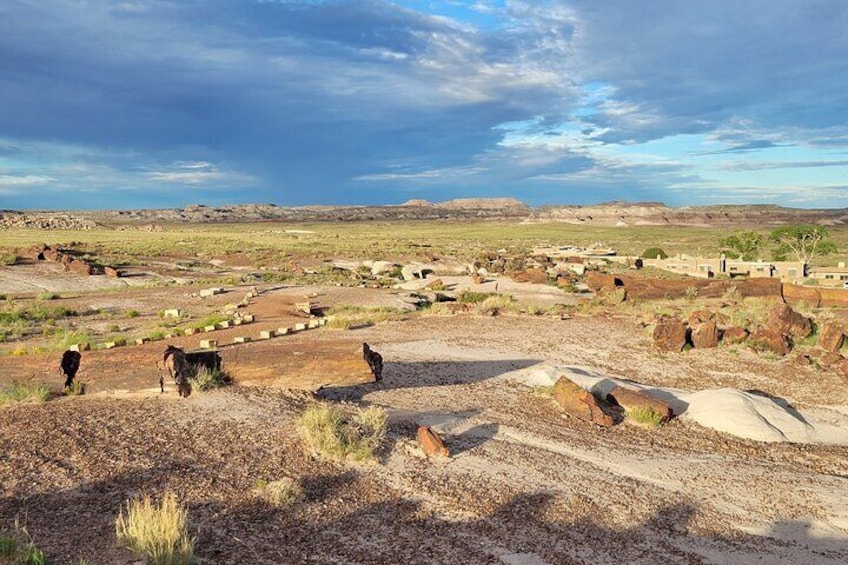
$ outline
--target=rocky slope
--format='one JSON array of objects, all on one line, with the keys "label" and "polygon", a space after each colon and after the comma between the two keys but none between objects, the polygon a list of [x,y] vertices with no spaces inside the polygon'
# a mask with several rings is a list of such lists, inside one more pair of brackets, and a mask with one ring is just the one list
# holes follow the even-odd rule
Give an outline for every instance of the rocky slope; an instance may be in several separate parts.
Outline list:
[{"label": "rocky slope", "polygon": [[0,228],[89,229],[97,224],[114,225],[136,225],[179,222],[200,223],[228,222],[281,221],[303,222],[321,221],[464,220],[482,219],[519,220],[529,223],[564,223],[606,226],[717,226],[721,227],[768,226],[798,223],[828,225],[842,225],[848,223],[848,209],[826,209],[814,210],[785,208],[774,205],[726,205],[672,208],[657,202],[634,203],[614,202],[589,206],[546,206],[534,209],[514,198],[492,198],[488,199],[460,199],[437,203],[421,200],[410,200],[401,205],[381,206],[325,206],[283,207],[272,204],[255,204],[216,206],[193,205],[182,208],[119,210],[108,211],[20,212],[7,210],[0,212]]}]

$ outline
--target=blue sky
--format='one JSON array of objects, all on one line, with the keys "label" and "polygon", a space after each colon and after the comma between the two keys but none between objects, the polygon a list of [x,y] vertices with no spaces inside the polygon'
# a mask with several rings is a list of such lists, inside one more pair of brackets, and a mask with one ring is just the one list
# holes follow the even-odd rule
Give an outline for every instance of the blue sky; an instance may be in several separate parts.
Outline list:
[{"label": "blue sky", "polygon": [[3,0],[0,4],[0,208],[123,208],[259,202],[281,204],[398,204],[407,200],[513,196],[532,204],[588,204],[612,200],[662,201],[672,205],[771,203],[800,207],[848,207],[848,4],[843,0],[715,0],[711,2],[608,0],[497,1],[481,0],[126,0]]}]

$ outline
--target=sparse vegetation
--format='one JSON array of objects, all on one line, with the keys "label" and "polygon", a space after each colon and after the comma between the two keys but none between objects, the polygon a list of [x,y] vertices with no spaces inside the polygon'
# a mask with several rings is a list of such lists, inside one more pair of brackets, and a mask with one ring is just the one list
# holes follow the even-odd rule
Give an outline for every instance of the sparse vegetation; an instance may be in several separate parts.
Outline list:
[{"label": "sparse vegetation", "polygon": [[383,409],[375,406],[367,408],[357,408],[352,414],[348,414],[340,408],[326,403],[321,403],[305,410],[296,423],[298,431],[307,449],[325,458],[336,461],[352,460],[363,461],[372,459],[379,448],[385,435],[387,415]]},{"label": "sparse vegetation", "polygon": [[154,565],[186,565],[194,562],[194,539],[188,535],[188,511],[178,503],[175,493],[167,493],[158,505],[147,495],[126,502],[126,515],[123,508],[116,520],[116,533],[118,540],[139,556],[145,557],[148,563]]},{"label": "sparse vegetation", "polygon": [[135,318],[140,316],[140,312],[138,310],[134,309],[130,309],[125,312],[125,316],[128,318]]},{"label": "sparse vegetation", "polygon": [[385,307],[365,307],[349,305],[338,305],[329,309],[328,314],[330,318],[328,322],[327,327],[331,329],[346,330],[356,327],[371,326],[391,320],[396,320],[402,318],[403,312],[395,308]]},{"label": "sparse vegetation", "polygon": [[56,293],[50,292],[44,292],[37,295],[37,299],[39,300],[46,301],[55,300],[61,297],[60,296],[60,295]]},{"label": "sparse vegetation", "polygon": [[464,290],[457,295],[457,301],[463,304],[478,304],[484,302],[488,298],[495,295],[495,293],[479,292]]},{"label": "sparse vegetation", "polygon": [[660,425],[663,420],[663,415],[657,412],[649,406],[637,406],[625,412],[625,418],[638,424],[655,427]]},{"label": "sparse vegetation", "polygon": [[206,367],[201,367],[190,381],[193,390],[204,392],[220,388],[231,384],[232,379],[226,372],[219,369],[210,369]]},{"label": "sparse vegetation", "polygon": [[284,507],[292,505],[305,500],[305,494],[303,489],[298,482],[291,478],[287,477],[283,478],[268,482],[269,481],[259,480],[255,482],[253,492],[256,497],[275,507]]},{"label": "sparse vegetation", "polygon": [[63,393],[68,396],[82,396],[85,392],[86,383],[78,379],[73,381],[72,386],[68,387],[64,387]]},{"label": "sparse vegetation", "polygon": [[50,399],[51,393],[47,386],[43,385],[28,385],[16,383],[11,384],[0,388],[0,406],[7,404],[19,402],[30,402],[43,403]]},{"label": "sparse vegetation", "polygon": [[46,565],[48,562],[47,558],[43,551],[36,546],[26,528],[20,525],[16,520],[12,531],[0,533],[0,562],[16,565]]}]

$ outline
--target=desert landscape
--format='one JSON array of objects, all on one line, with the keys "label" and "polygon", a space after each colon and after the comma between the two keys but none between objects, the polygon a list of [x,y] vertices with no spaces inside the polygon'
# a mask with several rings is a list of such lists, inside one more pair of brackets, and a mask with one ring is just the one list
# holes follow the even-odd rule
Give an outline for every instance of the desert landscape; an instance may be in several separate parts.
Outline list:
[{"label": "desert landscape", "polygon": [[[793,211],[770,206],[678,210],[654,204],[532,209],[515,200],[495,200],[383,207],[287,209],[265,206],[100,212],[2,212],[0,235],[0,337],[0,559],[12,563],[499,563],[513,565],[584,563],[846,563],[848,554],[848,362],[843,347],[848,308],[848,290],[784,284],[775,279],[698,279],[592,256],[554,260],[531,252],[540,246],[610,247],[620,256],[638,256],[647,248],[717,255],[728,232],[803,223],[825,226],[839,250],[848,239],[843,211]],[[118,523],[143,496],[175,500],[185,513],[191,558],[159,561],[129,544]],[[190,395],[184,397],[163,354],[167,346],[218,359],[213,369],[192,367]],[[335,452],[314,431],[306,414],[334,414],[343,440],[364,439],[363,451]],[[74,386],[63,390],[62,355],[71,349],[81,353]],[[381,365],[363,353],[363,343],[381,355]]]}]

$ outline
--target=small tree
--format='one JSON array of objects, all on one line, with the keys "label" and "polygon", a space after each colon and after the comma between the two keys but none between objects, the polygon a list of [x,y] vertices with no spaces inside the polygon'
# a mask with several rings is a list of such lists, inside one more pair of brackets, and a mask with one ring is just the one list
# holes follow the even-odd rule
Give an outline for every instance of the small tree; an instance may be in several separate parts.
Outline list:
[{"label": "small tree", "polygon": [[660,248],[653,247],[645,250],[642,255],[642,259],[665,259],[669,257],[666,252]]},{"label": "small tree", "polygon": [[753,231],[741,231],[719,240],[719,244],[722,249],[722,253],[740,260],[748,261],[752,261],[756,259],[763,242],[763,236]]},{"label": "small tree", "polygon": [[828,239],[828,232],[825,227],[812,225],[799,225],[797,226],[784,226],[776,229],[771,232],[769,239],[777,245],[773,251],[773,259],[778,260],[785,260],[790,253],[800,262],[809,263],[817,256],[826,255],[837,251],[836,245]]}]

